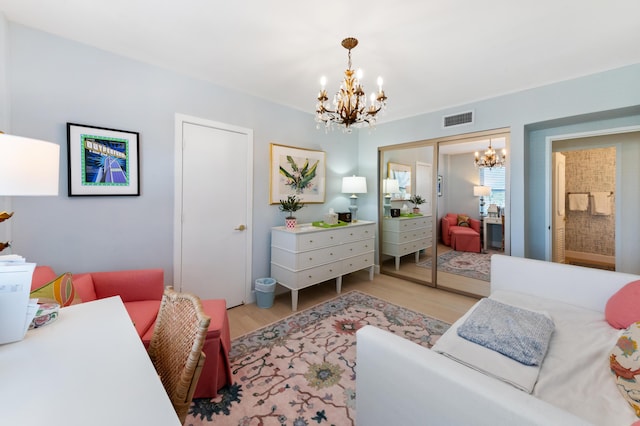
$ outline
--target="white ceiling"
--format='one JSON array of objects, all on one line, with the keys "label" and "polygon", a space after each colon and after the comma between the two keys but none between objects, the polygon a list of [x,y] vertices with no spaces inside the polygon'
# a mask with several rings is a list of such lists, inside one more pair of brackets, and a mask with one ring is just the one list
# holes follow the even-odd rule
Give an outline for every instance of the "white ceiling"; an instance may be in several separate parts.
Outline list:
[{"label": "white ceiling", "polygon": [[330,94],[337,90],[347,63],[347,52],[339,43],[347,36],[357,37],[361,43],[352,51],[353,66],[364,70],[363,85],[367,92],[374,91],[377,75],[383,76],[388,100],[387,114],[379,120],[383,122],[456,106],[479,100],[640,62],[640,0],[402,0],[394,2],[381,0],[327,0],[320,2],[293,0],[240,0],[232,1],[194,0],[0,0],[0,10],[9,20],[247,93],[304,111],[313,112],[321,75],[327,75]]}]

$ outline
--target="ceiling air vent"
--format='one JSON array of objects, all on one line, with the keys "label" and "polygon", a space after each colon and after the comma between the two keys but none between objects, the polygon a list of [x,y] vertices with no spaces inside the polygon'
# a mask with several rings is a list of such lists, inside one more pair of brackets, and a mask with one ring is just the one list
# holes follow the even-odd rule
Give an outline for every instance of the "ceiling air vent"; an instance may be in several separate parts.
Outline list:
[{"label": "ceiling air vent", "polygon": [[443,116],[443,128],[447,128],[461,125],[472,124],[474,120],[473,115],[473,111],[468,111],[466,112],[460,113],[453,115]]}]

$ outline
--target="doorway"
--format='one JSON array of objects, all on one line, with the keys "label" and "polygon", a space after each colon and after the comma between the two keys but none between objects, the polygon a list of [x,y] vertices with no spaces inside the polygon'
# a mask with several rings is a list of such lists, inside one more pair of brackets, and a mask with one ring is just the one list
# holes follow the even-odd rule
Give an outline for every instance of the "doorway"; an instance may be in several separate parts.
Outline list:
[{"label": "doorway", "polygon": [[229,308],[249,301],[251,292],[253,135],[251,130],[183,115],[176,115],[175,213],[174,254],[174,286],[183,291],[194,293],[203,299],[225,299]]}]

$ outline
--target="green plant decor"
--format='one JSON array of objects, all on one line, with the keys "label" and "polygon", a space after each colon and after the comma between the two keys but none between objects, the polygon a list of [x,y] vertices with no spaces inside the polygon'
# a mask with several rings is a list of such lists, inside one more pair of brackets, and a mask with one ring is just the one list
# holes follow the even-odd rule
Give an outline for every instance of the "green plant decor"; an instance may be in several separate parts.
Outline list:
[{"label": "green plant decor", "polygon": [[280,205],[279,209],[284,212],[288,212],[287,219],[294,219],[293,213],[299,210],[304,207],[304,205],[299,197],[295,195],[288,195],[286,199],[279,199]]},{"label": "green plant decor", "polygon": [[415,207],[417,207],[422,204],[426,202],[426,200],[422,197],[419,195],[414,195],[410,197],[409,201],[414,204]]}]

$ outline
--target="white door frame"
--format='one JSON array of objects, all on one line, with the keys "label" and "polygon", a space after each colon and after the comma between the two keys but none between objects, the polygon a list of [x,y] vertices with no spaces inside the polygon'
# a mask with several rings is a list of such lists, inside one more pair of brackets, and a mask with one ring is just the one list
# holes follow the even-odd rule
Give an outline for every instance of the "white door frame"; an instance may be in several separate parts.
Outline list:
[{"label": "white door frame", "polygon": [[173,242],[174,254],[174,284],[175,288],[181,288],[182,283],[178,281],[182,274],[181,242],[182,238],[182,175],[183,153],[183,127],[185,123],[206,126],[246,135],[248,146],[246,159],[248,166],[247,171],[246,204],[247,232],[251,233],[247,241],[246,262],[246,280],[244,288],[244,297],[245,303],[251,302],[253,297],[251,290],[252,286],[252,251],[253,231],[252,208],[253,196],[253,130],[197,117],[175,113],[174,172],[174,238]]},{"label": "white door frame", "polygon": [[[547,136],[545,140],[545,189],[547,196],[545,200],[545,227],[547,231],[545,238],[545,261],[551,261],[552,257],[552,199],[553,195],[552,180],[553,167],[552,166],[552,145],[554,141],[618,134],[636,132],[640,131],[640,126],[628,126],[624,127],[604,129],[600,130],[560,135]],[[621,199],[616,196],[615,198],[616,208],[615,229],[616,239],[615,244],[616,258],[620,252],[620,241],[618,237],[622,231],[619,227],[620,223],[619,216]],[[616,179],[620,185],[619,166],[620,162],[617,162]],[[616,155],[620,155],[620,149],[618,149]]]}]

